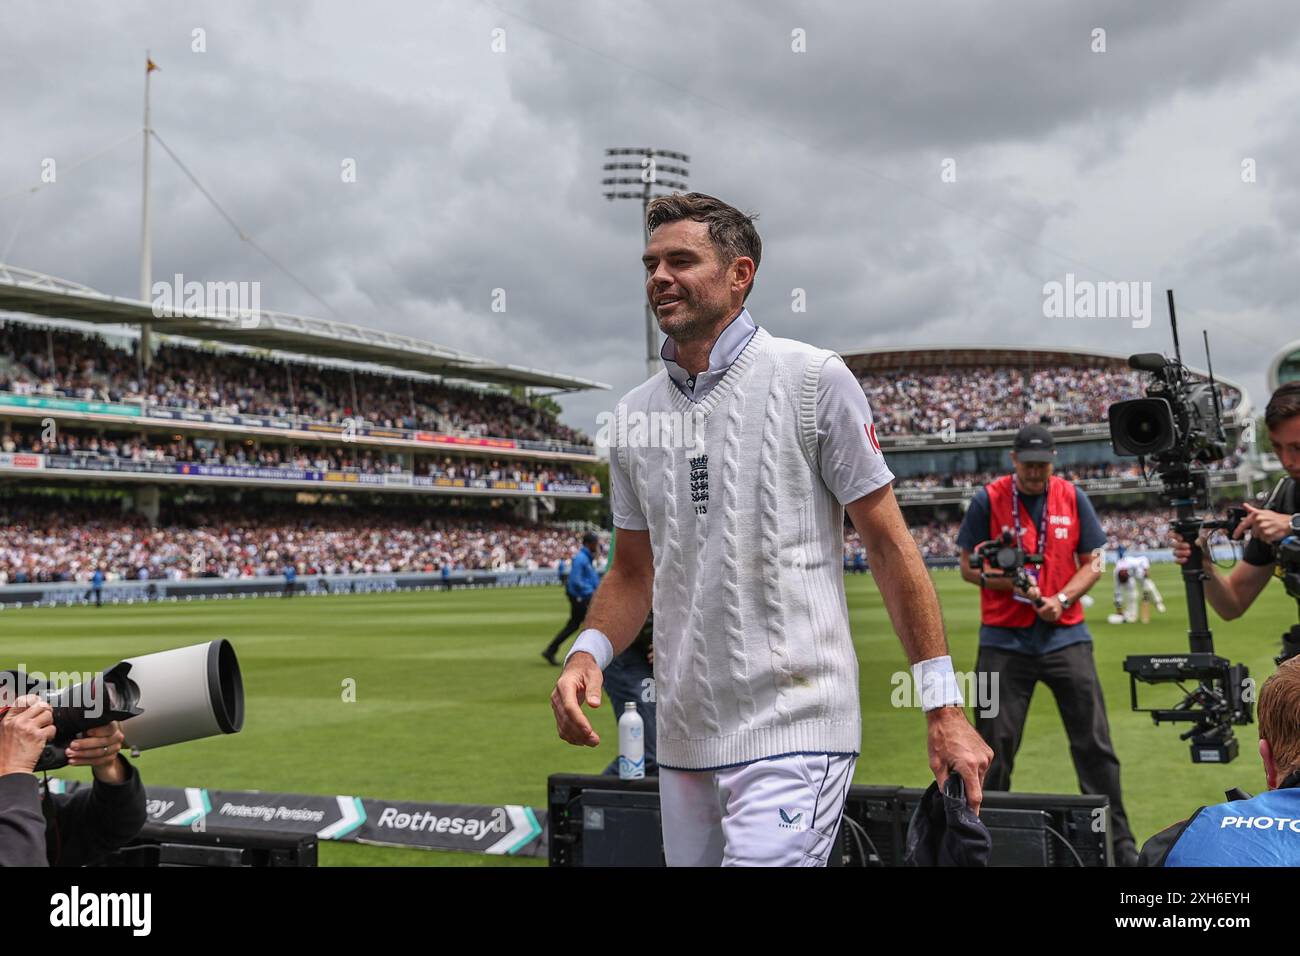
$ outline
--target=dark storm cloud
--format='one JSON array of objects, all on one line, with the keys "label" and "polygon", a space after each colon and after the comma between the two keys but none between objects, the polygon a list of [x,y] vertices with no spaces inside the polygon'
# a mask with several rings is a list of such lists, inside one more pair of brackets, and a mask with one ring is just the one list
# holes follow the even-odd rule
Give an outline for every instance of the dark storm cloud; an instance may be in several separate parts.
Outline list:
[{"label": "dark storm cloud", "polygon": [[[520,76],[515,95],[536,110],[563,118],[583,99],[605,108],[652,108],[656,125],[680,112],[742,116],[794,141],[886,157],[926,147],[946,149],[1041,137],[1082,119],[1115,119],[1142,112],[1173,93],[1192,93],[1232,80],[1289,51],[1300,28],[1286,0],[1228,5],[1207,0],[1184,3],[1133,3],[1122,0],[1084,5],[1056,2],[969,3],[958,0],[921,5],[817,3],[793,5],[702,5],[686,0],[627,5],[593,16],[587,4],[557,5],[540,14],[537,6],[503,0],[488,5],[507,13],[503,20],[551,38],[559,74],[540,84],[532,72]],[[792,53],[792,30],[806,31],[806,54]],[[1092,30],[1106,30],[1106,53],[1092,52]]]},{"label": "dark storm cloud", "polygon": [[[1041,319],[1042,285],[1066,272],[1185,283],[1209,321],[1254,337],[1219,336],[1224,370],[1261,389],[1257,342],[1282,338],[1295,296],[1296,191],[1283,180],[1295,139],[1261,135],[1261,202],[1225,201],[1219,194],[1147,195],[1142,184],[1175,158],[1216,146],[1177,127],[1161,143],[1140,135],[1177,104],[1238,122],[1253,109],[1267,128],[1269,85],[1290,81],[1298,25],[1287,4],[955,3],[908,5],[674,3],[577,3],[203,4],[10,4],[0,36],[0,195],[36,180],[44,156],[67,164],[139,127],[145,46],[164,69],[154,77],[154,125],[243,228],[344,318],[514,362],[607,380],[617,391],[565,398],[567,421],[584,428],[644,373],[638,204],[600,198],[605,146],[652,144],[692,154],[692,186],[759,212],[766,253],[749,307],[773,331],[833,347],[988,341],[1067,344],[1132,352],[1166,345],[1158,320],[1145,334]],[[138,137],[31,197],[0,201],[0,250],[14,237],[8,260],[121,294],[137,293],[140,147]],[[328,317],[329,311],[239,239],[161,150],[154,149],[155,276],[261,280],[266,306]],[[1137,196],[1125,219],[1096,220],[1091,211],[1123,192]],[[1090,52],[1093,27],[1106,29],[1107,53]],[[955,158],[958,182],[940,182],[940,163]],[[191,53],[192,29],[206,30],[207,53]],[[790,51],[794,28],[807,31],[807,54]],[[357,161],[357,183],[341,182],[343,160]],[[807,294],[807,312],[791,311],[793,289]],[[505,52],[492,52],[493,28],[504,29]],[[499,288],[507,311],[491,311]]]}]

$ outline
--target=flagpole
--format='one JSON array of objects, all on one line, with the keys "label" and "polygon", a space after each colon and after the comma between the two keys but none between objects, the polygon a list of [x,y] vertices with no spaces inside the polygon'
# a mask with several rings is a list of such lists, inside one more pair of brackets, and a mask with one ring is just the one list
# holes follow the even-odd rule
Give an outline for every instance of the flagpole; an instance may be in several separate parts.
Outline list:
[{"label": "flagpole", "polygon": [[[151,302],[151,228],[150,205],[150,94],[151,74],[154,69],[149,51],[146,51],[146,75],[144,107],[141,256],[140,267],[140,301]],[[139,346],[139,364],[142,371],[148,369],[151,363],[151,324],[142,322]]]}]

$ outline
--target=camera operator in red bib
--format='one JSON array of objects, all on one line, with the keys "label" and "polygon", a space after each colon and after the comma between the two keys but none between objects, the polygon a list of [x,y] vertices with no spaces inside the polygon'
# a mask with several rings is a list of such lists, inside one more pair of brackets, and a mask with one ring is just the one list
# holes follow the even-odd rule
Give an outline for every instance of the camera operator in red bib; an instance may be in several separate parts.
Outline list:
[{"label": "camera operator in red bib", "polygon": [[[1052,434],[1041,425],[1026,425],[1017,433],[1010,456],[1016,471],[993,482],[973,495],[958,536],[963,579],[981,588],[980,650],[976,666],[979,688],[989,690],[992,700],[978,702],[976,728],[995,754],[985,781],[989,790],[1010,790],[1012,770],[1035,686],[1041,680],[1054,694],[1065,727],[1081,793],[1109,796],[1115,861],[1123,866],[1136,863],[1137,853],[1121,799],[1119,762],[1111,742],[1107,715],[1080,598],[1100,579],[1106,536],[1087,496],[1070,481],[1051,475],[1057,452]],[[1033,584],[1023,591],[1003,572],[982,567],[973,556],[982,542],[1000,538],[1006,530],[1012,534],[1011,546],[1041,557],[1041,563],[1024,565]]]}]

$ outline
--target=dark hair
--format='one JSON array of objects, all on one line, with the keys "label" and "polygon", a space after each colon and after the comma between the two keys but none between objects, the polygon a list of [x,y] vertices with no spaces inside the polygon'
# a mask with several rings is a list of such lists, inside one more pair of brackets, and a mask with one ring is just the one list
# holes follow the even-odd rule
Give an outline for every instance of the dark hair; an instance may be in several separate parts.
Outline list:
[{"label": "dark hair", "polygon": [[1271,430],[1277,427],[1285,420],[1300,415],[1300,380],[1295,380],[1282,385],[1274,392],[1266,407],[1265,414],[1265,426]]},{"label": "dark hair", "polygon": [[[711,241],[721,261],[728,265],[736,258],[747,257],[754,261],[755,273],[761,260],[762,242],[753,224],[757,214],[746,214],[719,199],[702,193],[693,192],[686,194],[676,193],[653,200],[647,208],[646,223],[647,234],[651,235],[660,225],[686,219],[707,224]],[[746,300],[753,286],[753,279],[745,292]]]}]

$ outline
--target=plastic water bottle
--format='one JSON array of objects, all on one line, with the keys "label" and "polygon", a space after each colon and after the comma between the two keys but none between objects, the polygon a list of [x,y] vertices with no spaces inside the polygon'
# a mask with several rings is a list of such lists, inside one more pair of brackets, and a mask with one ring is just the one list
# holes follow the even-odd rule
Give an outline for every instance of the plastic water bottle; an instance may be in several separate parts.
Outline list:
[{"label": "plastic water bottle", "polygon": [[639,713],[635,702],[628,701],[618,723],[619,739],[619,775],[621,779],[634,779],[645,778],[644,742],[644,723]]}]

